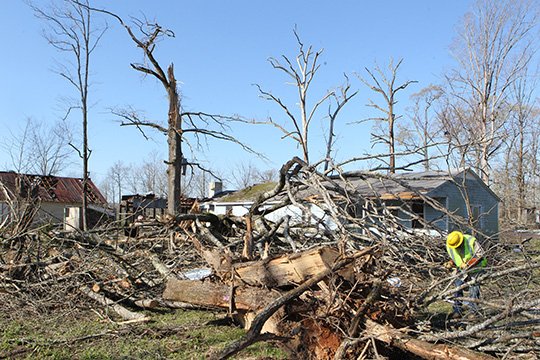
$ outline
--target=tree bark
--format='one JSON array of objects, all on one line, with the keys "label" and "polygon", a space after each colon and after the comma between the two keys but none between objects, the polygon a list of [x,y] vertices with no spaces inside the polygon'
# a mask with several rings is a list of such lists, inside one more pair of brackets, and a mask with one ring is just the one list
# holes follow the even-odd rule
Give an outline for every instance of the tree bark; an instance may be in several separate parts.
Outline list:
[{"label": "tree bark", "polygon": [[101,294],[95,292],[86,286],[79,287],[79,289],[83,294],[91,298],[96,301],[102,305],[109,307],[125,320],[132,321],[134,320],[139,321],[147,321],[151,319],[143,314],[134,312],[133,312],[122,306],[110,299]]},{"label": "tree bark", "polygon": [[495,360],[496,358],[486,354],[473,351],[462,347],[443,344],[432,344],[428,342],[412,338],[392,327],[388,325],[384,326],[377,323],[369,319],[366,319],[366,326],[365,333],[372,337],[387,344],[401,349],[426,359],[433,360]]},{"label": "tree bark", "polygon": [[195,280],[184,280],[172,279],[167,282],[166,288],[163,293],[163,299],[169,301],[178,301],[195,305],[216,307],[228,309],[232,303],[234,309],[250,311],[255,311],[260,309],[270,303],[279,296],[279,293],[252,287],[235,287],[231,297],[231,287],[226,285]]},{"label": "tree bark", "polygon": [[182,166],[182,133],[179,96],[178,95],[176,81],[174,74],[174,67],[172,63],[168,68],[168,86],[167,90],[169,99],[168,128],[167,134],[169,151],[168,168],[167,172],[168,176],[168,214],[173,216],[180,213],[180,202],[182,194],[181,186]]}]

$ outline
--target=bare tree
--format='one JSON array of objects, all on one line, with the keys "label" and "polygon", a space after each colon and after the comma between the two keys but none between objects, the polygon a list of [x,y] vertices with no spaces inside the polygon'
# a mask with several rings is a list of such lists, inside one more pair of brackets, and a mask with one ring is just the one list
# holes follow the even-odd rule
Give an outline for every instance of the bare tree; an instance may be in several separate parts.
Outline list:
[{"label": "bare tree", "polygon": [[526,218],[525,214],[526,206],[527,180],[528,174],[527,167],[533,164],[526,164],[527,158],[530,157],[528,146],[530,142],[530,128],[534,126],[534,116],[538,116],[537,109],[534,108],[535,102],[533,93],[535,89],[535,83],[531,84],[528,78],[525,76],[514,83],[514,88],[513,92],[515,99],[515,108],[513,112],[515,132],[517,139],[515,149],[516,175],[518,202],[518,211],[517,218],[519,223],[526,224]]},{"label": "bare tree", "polygon": [[30,153],[31,123],[31,119],[27,119],[22,127],[16,131],[7,128],[9,135],[4,137],[1,145],[5,153],[9,155],[10,163],[6,165],[9,166],[18,173],[25,173],[29,172],[31,168]]},{"label": "bare tree", "polygon": [[82,211],[83,229],[87,230],[88,184],[89,175],[88,168],[90,152],[88,141],[88,128],[90,61],[93,53],[107,28],[107,25],[95,26],[89,8],[89,0],[82,0],[82,3],[72,0],[64,0],[57,2],[51,2],[48,7],[41,7],[29,2],[37,17],[44,20],[49,27],[45,32],[45,36],[49,43],[58,51],[67,54],[68,60],[61,64],[56,72],[76,89],[78,100],[69,108],[66,116],[74,109],[80,110],[82,119],[82,151],[71,144],[78,151],[83,163],[83,179],[82,183],[83,191]]},{"label": "bare tree", "polygon": [[126,186],[126,191],[128,191],[132,194],[138,194],[143,192],[142,184],[143,182],[142,177],[139,166],[132,163],[129,167],[128,174],[125,180]]},{"label": "bare tree", "polygon": [[[167,136],[168,148],[167,172],[168,178],[168,207],[167,212],[171,215],[177,214],[180,210],[182,191],[181,184],[182,168],[186,161],[182,148],[183,142],[187,142],[188,146],[201,148],[201,141],[210,138],[232,142],[238,144],[245,150],[254,152],[252,149],[227,133],[230,129],[227,122],[231,121],[246,122],[239,117],[235,116],[225,116],[200,112],[182,112],[173,63],[169,65],[166,72],[154,55],[157,42],[163,38],[174,37],[174,32],[155,23],[133,19],[135,31],[117,15],[106,10],[87,7],[87,9],[104,13],[115,18],[124,28],[131,39],[143,53],[146,61],[144,64],[136,63],[131,63],[131,67],[137,71],[155,78],[163,85],[168,97],[168,117],[166,125],[162,125],[157,122],[141,119],[138,112],[128,109],[122,109],[112,112],[123,119],[122,126],[136,126],[146,138],[143,128],[149,128],[159,131]],[[194,136],[195,143],[191,145],[187,137],[188,133]],[[218,128],[212,129],[212,125]]]},{"label": "bare tree", "polygon": [[396,84],[397,74],[403,59],[400,59],[395,66],[392,58],[388,65],[387,72],[376,66],[373,71],[365,67],[365,69],[369,76],[369,80],[359,76],[360,80],[373,91],[379,94],[384,98],[384,105],[379,105],[370,99],[368,106],[376,109],[383,113],[383,117],[370,118],[369,120],[374,120],[387,123],[385,134],[372,134],[375,143],[382,143],[388,145],[389,157],[389,173],[395,173],[396,164],[395,161],[395,123],[402,115],[396,116],[394,107],[397,104],[396,95],[399,91],[404,90],[409,85],[418,82],[409,80],[399,85]]},{"label": "bare tree", "polygon": [[278,170],[274,168],[269,168],[271,169],[261,170],[259,169],[256,175],[257,177],[258,182],[263,183],[272,182],[276,182],[278,179],[279,172]]},{"label": "bare tree", "polygon": [[262,98],[275,102],[285,113],[288,119],[288,125],[278,123],[270,118],[270,123],[284,133],[283,138],[291,137],[301,148],[304,161],[309,162],[309,134],[310,126],[316,114],[319,107],[335,93],[330,91],[325,94],[310,107],[308,101],[309,89],[320,67],[318,63],[319,58],[323,50],[315,51],[311,45],[306,48],[295,29],[293,32],[298,45],[298,54],[294,60],[284,55],[281,56],[281,61],[272,57],[268,60],[273,68],[282,72],[290,79],[292,84],[298,90],[298,101],[297,105],[299,108],[298,114],[292,107],[288,105],[279,97],[268,91],[263,90],[261,86],[257,85],[259,91]]},{"label": "bare tree", "polygon": [[125,165],[122,161],[117,161],[108,169],[108,177],[110,180],[113,196],[113,202],[117,201],[117,204],[120,205],[121,201],[122,193],[124,189],[125,185],[125,180],[127,177],[129,171],[129,167]]},{"label": "bare tree", "polygon": [[113,187],[114,196],[120,204],[122,194],[127,191],[133,194],[148,193],[152,193],[161,196],[167,196],[167,185],[166,164],[160,160],[159,154],[155,152],[151,152],[148,156],[139,163],[127,165],[122,161],[117,161],[109,168],[107,176]]},{"label": "bare tree", "polygon": [[397,142],[408,150],[417,152],[422,156],[424,168],[426,171],[430,170],[430,148],[437,142],[438,138],[441,134],[440,128],[440,124],[437,118],[437,111],[434,109],[436,101],[442,96],[442,91],[440,87],[435,85],[430,85],[411,95],[411,99],[413,102],[412,114],[410,116],[411,122],[408,124],[398,124],[398,134],[396,138]]},{"label": "bare tree", "polygon": [[507,220],[516,222],[520,225],[525,225],[527,221],[526,209],[535,207],[535,202],[533,190],[535,179],[534,171],[537,160],[535,150],[538,122],[539,113],[534,96],[536,85],[535,77],[524,71],[521,77],[512,84],[510,115],[505,129],[508,134],[506,141],[506,146],[503,177],[499,176],[494,181],[504,200],[503,214]]},{"label": "bare tree", "polygon": [[256,183],[257,179],[258,169],[250,162],[241,162],[236,164],[232,170],[230,175],[232,179],[233,186],[237,189],[243,189],[252,185]]},{"label": "bare tree", "polygon": [[210,185],[210,181],[212,181],[212,177],[209,173],[205,171],[201,171],[197,170],[198,171],[193,171],[188,181],[189,185],[189,189],[190,191],[186,193],[186,196],[190,196],[198,198],[205,198],[208,194],[209,189]]},{"label": "bare tree", "polygon": [[459,65],[448,77],[455,102],[461,103],[460,107],[465,108],[470,115],[467,120],[472,122],[471,128],[476,130],[470,139],[478,149],[479,159],[478,169],[483,180],[487,183],[491,181],[490,173],[491,161],[501,147],[503,139],[504,124],[506,120],[507,103],[514,83],[522,70],[531,61],[534,31],[538,23],[538,12],[537,3],[526,0],[513,1],[508,0],[500,1],[477,0],[472,12],[466,15],[452,52]]},{"label": "bare tree", "polygon": [[116,200],[117,202],[118,197],[116,194],[115,183],[114,185],[111,178],[107,176],[107,177],[102,180],[99,184],[99,187],[100,191],[104,196],[107,200],[108,204],[114,204]]},{"label": "bare tree", "polygon": [[446,152],[443,150],[449,168],[454,167],[464,167],[468,164],[479,164],[479,154],[470,138],[477,132],[475,128],[470,126],[471,124],[470,117],[472,116],[467,108],[455,103],[450,95],[446,91],[440,99],[440,107],[437,113],[437,117],[440,123],[441,129],[446,140],[447,146]]},{"label": "bare tree", "polygon": [[536,210],[538,211],[539,206],[536,205],[540,203],[540,166],[539,162],[540,156],[540,110],[535,110],[534,124],[530,130],[531,140],[529,144],[529,149],[528,160],[529,168],[531,176],[530,181],[530,197],[534,203]]},{"label": "bare tree", "polygon": [[278,173],[277,169],[273,169],[261,170],[255,165],[251,162],[240,162],[235,165],[232,169],[229,175],[232,185],[237,189],[243,189],[256,184],[260,183],[264,183],[273,182],[277,181]]},{"label": "bare tree", "polygon": [[208,196],[210,188],[211,183],[215,181],[224,182],[224,178],[219,171],[214,170],[207,167],[202,168],[197,165],[199,164],[188,164],[188,168],[186,176],[187,178],[186,185],[188,185],[184,187],[184,195],[197,198],[204,198]]},{"label": "bare tree", "polygon": [[165,163],[160,160],[160,155],[156,152],[151,152],[139,167],[144,191],[152,193],[162,197],[167,195],[168,181],[166,173],[167,167]]},{"label": "bare tree", "polygon": [[10,166],[19,173],[31,173],[39,175],[57,175],[63,170],[71,164],[72,151],[69,146],[71,138],[70,130],[65,128],[63,123],[59,122],[50,127],[44,123],[29,118],[24,122],[24,126],[17,131],[9,131],[10,135],[4,138],[1,145],[5,151],[10,156],[11,162]]},{"label": "bare tree", "polygon": [[326,153],[326,157],[324,163],[324,171],[328,171],[333,147],[334,146],[335,138],[334,130],[335,122],[340,112],[343,108],[358,92],[357,90],[351,94],[349,93],[350,89],[349,78],[344,74],[346,80],[345,84],[339,88],[339,94],[335,90],[331,95],[331,100],[330,104],[328,108],[328,113],[329,125],[327,143]]},{"label": "bare tree", "polygon": [[66,127],[64,122],[58,122],[51,128],[46,127],[43,123],[37,123],[31,127],[31,142],[32,156],[34,160],[34,172],[43,175],[56,175],[71,164],[71,157],[73,153],[69,146],[72,140],[70,129]]}]

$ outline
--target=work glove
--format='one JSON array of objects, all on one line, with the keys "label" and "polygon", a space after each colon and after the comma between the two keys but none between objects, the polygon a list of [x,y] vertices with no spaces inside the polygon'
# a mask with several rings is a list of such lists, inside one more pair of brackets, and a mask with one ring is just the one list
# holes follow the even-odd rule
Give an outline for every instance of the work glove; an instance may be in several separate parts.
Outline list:
[{"label": "work glove", "polygon": [[444,267],[447,269],[452,269],[455,265],[453,261],[451,260],[448,261],[444,263]]}]

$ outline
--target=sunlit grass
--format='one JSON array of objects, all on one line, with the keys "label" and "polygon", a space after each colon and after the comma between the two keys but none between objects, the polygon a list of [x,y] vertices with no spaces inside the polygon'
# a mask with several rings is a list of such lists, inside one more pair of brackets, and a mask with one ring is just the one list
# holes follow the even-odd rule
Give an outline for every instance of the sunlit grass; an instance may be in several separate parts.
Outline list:
[{"label": "sunlit grass", "polygon": [[[46,317],[42,319],[26,318],[14,321],[0,320],[0,358],[47,359],[205,359],[209,350],[219,350],[246,333],[243,329],[230,326],[219,326],[209,325],[208,321],[220,319],[224,314],[207,311],[179,311],[163,314],[151,314],[153,321],[145,324],[122,325],[100,318],[91,312],[78,318]],[[287,359],[285,353],[271,343],[260,343],[252,346],[239,354],[236,359]]]}]

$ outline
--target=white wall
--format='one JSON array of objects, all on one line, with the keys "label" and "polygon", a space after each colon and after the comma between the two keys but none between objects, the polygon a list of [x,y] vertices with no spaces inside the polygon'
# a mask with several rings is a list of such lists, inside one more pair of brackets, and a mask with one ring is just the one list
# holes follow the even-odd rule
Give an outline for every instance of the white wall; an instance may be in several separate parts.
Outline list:
[{"label": "white wall", "polygon": [[64,226],[64,230],[70,231],[74,231],[78,229],[82,228],[81,223],[81,208],[77,207],[73,206],[75,207],[67,207],[67,208],[69,212],[65,218]]},{"label": "white wall", "polygon": [[[73,204],[54,203],[50,202],[48,203],[42,203],[40,208],[34,219],[34,224],[39,224],[50,223],[59,224],[63,223],[64,219],[64,208],[71,206],[78,206]],[[9,211],[10,209],[8,205],[0,201],[0,223],[9,216]]]},{"label": "white wall", "polygon": [[[302,211],[297,205],[287,205],[265,216],[269,221],[276,222],[287,215],[291,217],[290,225],[300,224],[304,222]],[[217,215],[224,215],[230,207],[233,216],[243,216],[248,212],[252,203],[214,203],[214,210],[211,212]],[[313,204],[309,205],[312,217],[309,221],[312,225],[321,220],[324,222],[329,229],[333,230],[337,228],[337,226],[333,220],[325,214],[321,208]],[[266,205],[267,208],[272,205]]]},{"label": "white wall", "polygon": [[63,223],[64,217],[64,209],[66,206],[66,204],[56,203],[42,203],[39,211],[36,217],[36,222],[49,222],[57,224],[58,223]]}]

